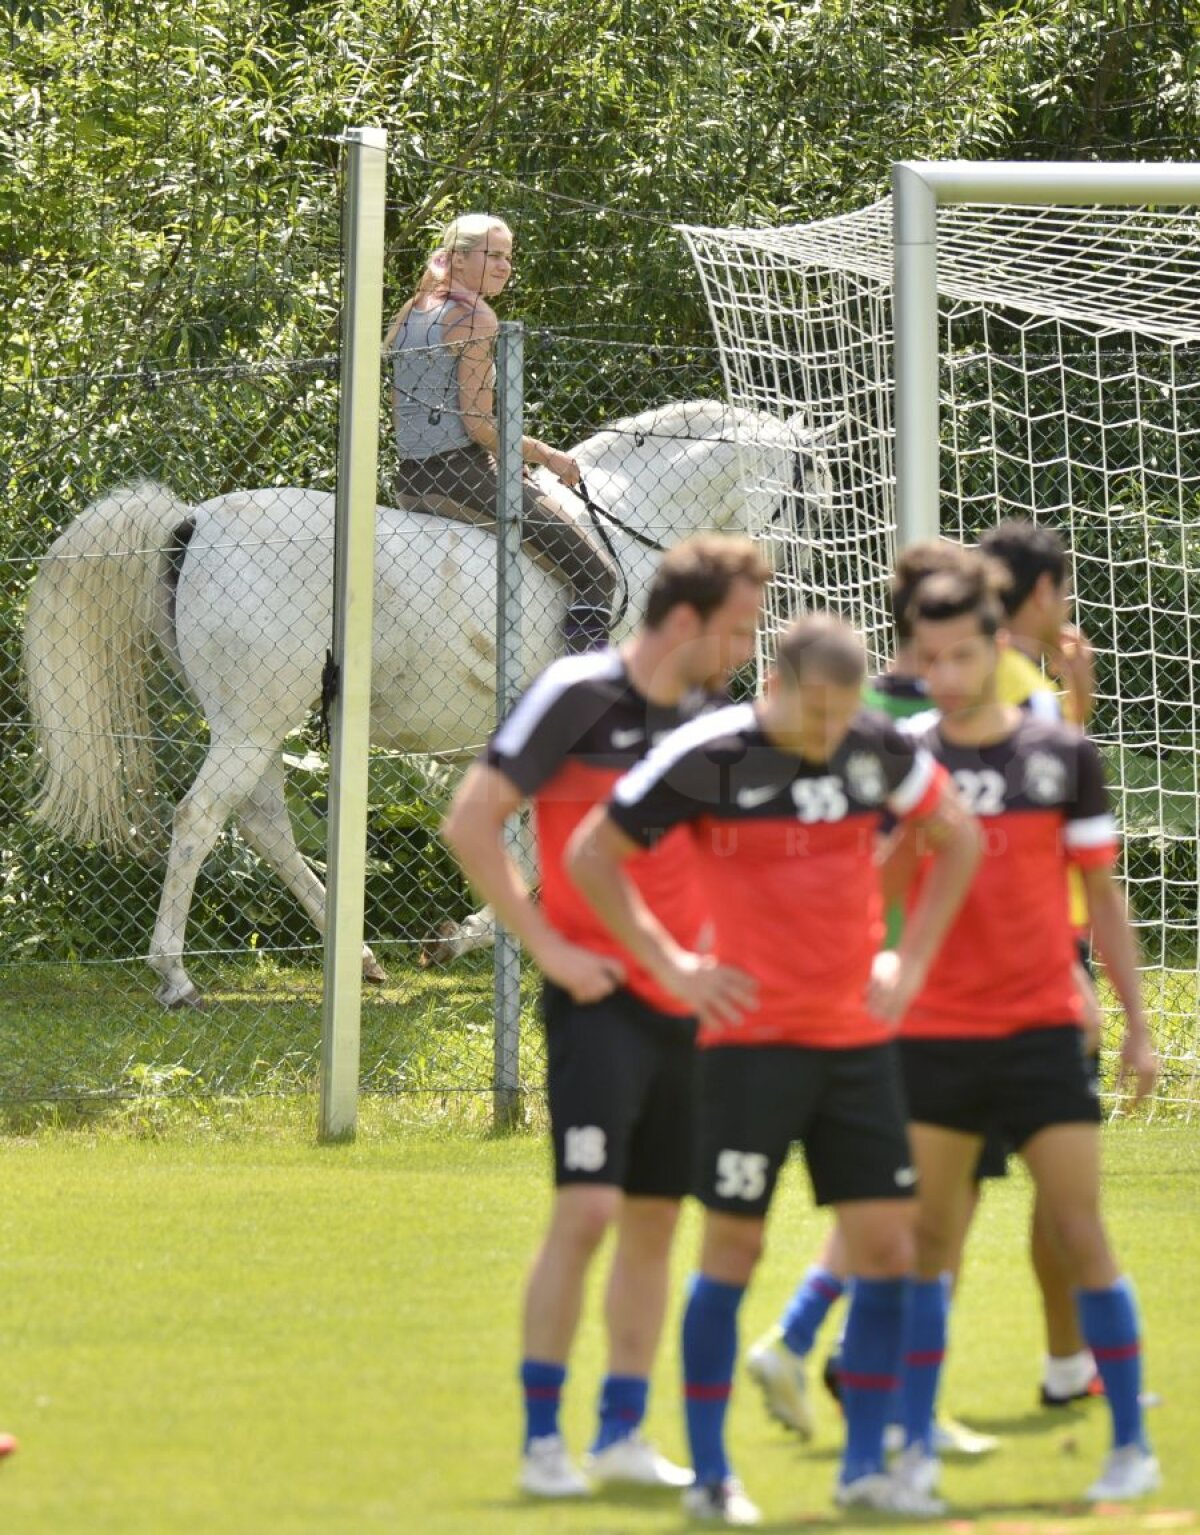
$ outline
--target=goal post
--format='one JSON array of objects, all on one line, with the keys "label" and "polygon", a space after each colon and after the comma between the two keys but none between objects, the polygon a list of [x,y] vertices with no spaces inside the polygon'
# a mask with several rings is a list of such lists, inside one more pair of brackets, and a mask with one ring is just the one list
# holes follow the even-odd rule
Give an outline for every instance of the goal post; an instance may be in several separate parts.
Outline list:
[{"label": "goal post", "polygon": [[893,167],[895,333],[897,542],[901,546],[938,535],[940,528],[939,487],[938,291],[937,234],[939,207],[954,205],[1073,206],[1167,205],[1193,207],[1200,203],[1200,165],[1186,163],[952,162],[897,162]]},{"label": "goal post", "polygon": [[1200,164],[897,164],[892,197],[831,219],[774,228],[681,227],[707,298],[731,404],[824,433],[829,492],[822,514],[779,518],[779,486],[763,487],[752,444],[743,462],[749,531],[770,540],[777,567],[766,618],[772,631],[805,608],[831,607],[849,618],[864,636],[872,666],[883,667],[893,647],[887,585],[897,547],[937,533],[969,544],[1005,517],[1024,517],[1059,530],[1071,554],[1078,620],[1097,652],[1097,706],[1089,730],[1105,757],[1125,835],[1125,883],[1145,955],[1144,987],[1166,1064],[1159,1100],[1189,1114],[1200,1105],[1200,857]]}]

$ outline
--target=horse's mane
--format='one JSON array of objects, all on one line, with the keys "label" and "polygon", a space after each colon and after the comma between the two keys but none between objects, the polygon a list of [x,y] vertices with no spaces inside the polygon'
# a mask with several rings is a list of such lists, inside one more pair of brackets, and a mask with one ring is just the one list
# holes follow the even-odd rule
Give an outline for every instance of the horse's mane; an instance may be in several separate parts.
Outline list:
[{"label": "horse's mane", "polygon": [[637,434],[699,441],[740,439],[744,443],[786,449],[798,446],[798,438],[807,425],[802,414],[785,421],[768,413],[730,405],[720,400],[694,400],[668,403],[604,425],[603,431],[621,435]]}]

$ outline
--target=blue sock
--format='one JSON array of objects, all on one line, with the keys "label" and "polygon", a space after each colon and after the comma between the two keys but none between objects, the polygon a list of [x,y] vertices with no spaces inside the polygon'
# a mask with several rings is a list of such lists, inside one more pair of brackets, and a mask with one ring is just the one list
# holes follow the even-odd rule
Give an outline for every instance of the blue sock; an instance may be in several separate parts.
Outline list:
[{"label": "blue sock", "polygon": [[901,1368],[901,1405],[906,1444],[918,1443],[931,1453],[935,1404],[946,1344],[949,1301],[949,1275],[930,1281],[914,1280],[910,1283]]},{"label": "blue sock", "polygon": [[737,1352],[737,1313],[745,1287],[722,1283],[700,1274],[693,1278],[682,1331],[685,1413],[696,1481],[701,1484],[718,1483],[731,1474],[722,1439]]},{"label": "blue sock", "polygon": [[1112,1415],[1114,1448],[1130,1444],[1146,1445],[1141,1402],[1141,1358],[1139,1325],[1134,1290],[1129,1280],[1123,1276],[1107,1289],[1077,1291],[1077,1300],[1081,1330],[1095,1358]]},{"label": "blue sock", "polygon": [[884,1469],[884,1432],[898,1379],[908,1282],[904,1279],[876,1280],[856,1278],[853,1282],[842,1352],[841,1375],[842,1401],[846,1422],[846,1441],[841,1474],[843,1484]]},{"label": "blue sock", "polygon": [[602,1383],[599,1404],[599,1419],[597,1433],[591,1448],[594,1454],[629,1436],[639,1427],[645,1416],[649,1383],[645,1377],[607,1374]]},{"label": "blue sock", "polygon": [[524,1398],[526,1427],[524,1444],[526,1449],[531,1439],[559,1433],[558,1417],[561,1392],[566,1376],[566,1366],[523,1359],[520,1369],[520,1376]]},{"label": "blue sock", "polygon": [[845,1288],[844,1281],[830,1271],[815,1264],[807,1272],[788,1303],[781,1322],[781,1329],[784,1345],[795,1354],[804,1358],[811,1350],[818,1330],[830,1308],[843,1293]]},{"label": "blue sock", "polygon": [[[902,1425],[903,1421],[903,1341],[901,1353],[898,1358],[896,1382],[888,1397],[885,1412],[885,1425]],[[902,1341],[905,1323],[902,1316]]]}]

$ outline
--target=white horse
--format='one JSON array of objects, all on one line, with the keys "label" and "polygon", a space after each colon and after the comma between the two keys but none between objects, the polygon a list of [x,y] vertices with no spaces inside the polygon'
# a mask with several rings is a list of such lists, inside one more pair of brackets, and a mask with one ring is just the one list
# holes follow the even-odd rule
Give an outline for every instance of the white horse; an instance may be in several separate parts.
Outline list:
[{"label": "white horse", "polygon": [[[286,806],[280,742],[304,721],[319,690],[331,630],[334,502],[332,494],[299,488],[239,490],[191,507],[162,486],[145,482],[115,490],[87,508],[54,542],[31,588],[25,630],[26,675],[31,712],[42,747],[44,780],[36,816],[61,835],[122,850],[146,848],[154,787],[147,686],[157,647],[177,667],[208,723],[211,743],[196,778],[178,806],[149,960],[161,980],[155,995],[166,1006],[197,1004],[201,998],[184,965],[187,918],[199,868],[230,818],[323,932],[324,888],[297,849]],[[657,549],[701,529],[783,526],[800,545],[828,509],[832,487],[818,432],[709,401],[662,407],[619,422],[572,448],[593,503],[620,516],[607,530],[630,598],[614,640],[631,629],[658,558]],[[491,532],[408,509],[377,508],[372,740],[406,752],[463,752],[483,741],[495,722],[495,542]],[[556,655],[567,598],[561,581],[522,554],[522,638],[526,674],[543,668]],[[364,975],[383,979],[369,949],[364,951]],[[586,507],[570,496],[573,513],[585,521]]]}]

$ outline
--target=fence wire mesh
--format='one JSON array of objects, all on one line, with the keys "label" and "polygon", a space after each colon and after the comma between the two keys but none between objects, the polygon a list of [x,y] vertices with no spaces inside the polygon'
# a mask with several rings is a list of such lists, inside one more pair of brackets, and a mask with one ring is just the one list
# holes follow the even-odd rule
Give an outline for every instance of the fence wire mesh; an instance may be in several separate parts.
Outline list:
[{"label": "fence wire mesh", "polygon": [[[14,1101],[141,1091],[150,1080],[190,1091],[235,1092],[307,1074],[317,1046],[320,996],[316,936],[255,851],[255,835],[214,825],[189,912],[189,960],[196,983],[219,1007],[168,1011],[152,997],[154,977],[145,965],[164,879],[174,810],[220,743],[212,702],[187,684],[204,637],[194,620],[187,541],[199,504],[241,508],[208,542],[216,565],[228,563],[237,522],[264,544],[288,493],[276,482],[290,477],[330,503],[337,425],[336,358],[32,380],[7,402],[7,418],[30,426],[9,462],[9,495],[22,514],[8,521],[4,554],[11,584],[24,598],[4,629],[4,768],[0,938],[7,996],[0,1096]],[[265,680],[255,646],[264,631],[255,594],[229,586],[221,615],[248,636],[236,677],[219,673],[216,687],[247,693]],[[302,841],[314,853],[318,836],[317,777],[300,772],[290,800]],[[308,757],[307,696],[297,718],[287,720],[289,756]],[[292,1000],[285,1018],[265,1005],[275,989]],[[194,621],[185,632],[175,625],[186,603]],[[247,760],[241,739],[229,743],[234,762]],[[233,487],[258,488],[253,499],[236,498]],[[40,797],[44,817],[30,817]]]},{"label": "fence wire mesh", "polygon": [[[496,623],[495,471],[488,454],[470,442],[455,395],[451,398],[424,330],[411,348],[402,325],[386,352],[393,409],[380,460],[385,497],[404,509],[389,525],[407,548],[408,601],[393,605],[406,636],[379,634],[375,689],[382,689],[385,653],[398,642],[421,662],[405,679],[403,740],[409,756],[374,755],[381,782],[420,782],[406,812],[394,806],[372,849],[378,879],[396,884],[406,869],[418,892],[401,902],[370,907],[368,940],[393,974],[412,977],[423,1001],[389,1037],[380,1008],[364,1014],[363,1077],[367,1087],[477,1092],[491,1089],[493,1062],[493,928],[486,913],[473,911],[468,890],[435,831],[463,765],[475,757],[495,721]],[[518,610],[520,673],[529,679],[561,652],[575,623],[574,642],[598,641],[608,627],[582,610],[604,608],[618,639],[634,623],[657,550],[704,526],[740,526],[740,469],[732,417],[723,402],[717,360],[712,350],[601,341],[543,328],[526,335],[524,380],[528,470],[522,486],[523,536]],[[525,1094],[541,1087],[545,1057],[536,1006],[537,978],[525,966],[518,1085]],[[554,453],[566,453],[581,470],[587,505],[539,460],[560,464]],[[532,883],[538,874],[526,834],[517,853]],[[423,458],[414,451],[437,443]]]},{"label": "fence wire mesh", "polygon": [[[38,770],[21,660],[28,592],[55,537],[96,497],[147,474],[188,504],[255,487],[251,537],[292,555],[293,573],[325,556],[321,535],[298,529],[333,494],[337,413],[337,140],[345,101],[390,130],[389,303],[408,295],[442,220],[470,208],[503,212],[518,234],[517,275],[502,310],[527,320],[526,429],[555,447],[574,447],[611,422],[694,400],[713,406],[621,432],[622,469],[585,475],[598,504],[684,532],[696,507],[718,520],[730,512],[729,427],[707,314],[671,223],[766,223],[841,214],[884,192],[894,157],[1190,158],[1197,146],[1191,19],[1147,0],[1114,15],[1096,2],[1039,16],[955,6],[952,17],[879,2],[766,11],[724,6],[623,7],[619,26],[580,29],[570,12],[530,8],[510,18],[480,0],[448,31],[430,7],[335,6],[328,12],[266,5],[251,45],[235,11],[186,2],[88,14],[18,5],[8,19],[12,82],[0,131],[12,167],[1,188],[10,212],[0,290],[9,318],[0,427],[5,595],[0,608],[0,953],[9,1004],[0,1015],[0,1100],[138,1093],[146,1085],[212,1093],[313,1085],[320,1014],[320,945],[309,914],[237,827],[222,831],[197,877],[187,936],[187,972],[212,1007],[164,1012],[146,963],[165,874],[171,816],[213,744],[210,713],[153,654],[147,732],[158,780],[133,801],[146,851],[138,857],[57,837],[31,818]],[[468,1093],[491,1088],[492,966],[486,947],[444,966],[434,948],[473,903],[435,828],[467,755],[491,725],[492,632],[476,604],[495,576],[480,563],[450,617],[436,618],[428,565],[381,618],[381,636],[410,635],[402,714],[421,719],[408,738],[380,729],[370,777],[367,936],[388,979],[364,992],[362,1071],[368,1088]],[[752,514],[799,585],[818,576],[848,604],[881,657],[883,631],[846,573],[848,533],[814,544],[812,526],[834,533],[850,493],[841,450],[797,454],[756,432],[751,481],[772,488]],[[311,712],[282,742],[290,823],[304,865],[323,875],[329,765]],[[533,642],[557,623],[562,584],[534,563],[524,587]],[[235,609],[242,639],[263,641],[272,592],[244,582]],[[232,697],[268,675],[278,691],[288,677],[245,651],[225,680]],[[524,978],[522,1082],[541,1080],[530,976]],[[379,501],[395,505],[398,457],[388,417],[386,370]],[[474,669],[455,685],[443,654],[446,632],[472,648]],[[416,565],[416,523],[393,535],[392,560]],[[212,538],[205,557],[233,582],[232,545]],[[290,660],[320,633],[324,619],[292,632]],[[1194,877],[1185,860],[1171,886],[1183,901]],[[305,660],[306,710],[320,683]],[[275,544],[261,533],[293,518]]]},{"label": "fence wire mesh", "polygon": [[[316,1085],[322,990],[318,879],[324,874],[328,769],[316,704],[330,627],[338,359],[326,358],[30,381],[14,403],[42,434],[10,468],[10,489],[28,514],[10,525],[5,561],[25,600],[4,631],[3,956],[8,996],[0,1098],[10,1102],[173,1091],[196,1095],[275,1091]],[[404,481],[389,412],[384,412],[377,543],[374,738],[369,787],[362,1084],[369,1090],[475,1094],[492,1088],[493,1014],[491,933],[436,829],[460,775],[495,725],[495,485],[484,454],[467,467],[474,480],[431,487]],[[521,590],[522,673],[532,675],[560,650],[572,576],[594,561],[628,629],[655,557],[605,518],[611,512],[653,543],[669,544],[695,527],[738,523],[738,455],[713,353],[692,347],[650,348],[541,331],[526,340],[527,430],[579,459],[596,511],[590,515],[548,471],[526,481],[530,507],[557,499],[566,544],[528,550]],[[532,976],[524,977],[522,1088],[539,1087],[543,1066]],[[44,470],[60,443],[46,422],[76,436],[72,472],[48,487]],[[392,356],[381,381],[387,403],[396,391]],[[474,493],[475,528],[456,509]]]}]

